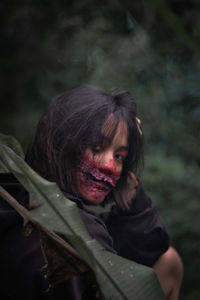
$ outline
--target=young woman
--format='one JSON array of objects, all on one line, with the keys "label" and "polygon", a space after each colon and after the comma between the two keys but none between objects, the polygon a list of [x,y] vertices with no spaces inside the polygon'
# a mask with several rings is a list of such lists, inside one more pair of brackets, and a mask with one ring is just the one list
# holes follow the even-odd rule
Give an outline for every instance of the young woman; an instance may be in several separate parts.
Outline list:
[{"label": "young woman", "polygon": [[[182,266],[180,258],[174,249],[169,246],[169,237],[164,225],[150,198],[144,192],[140,182],[136,179],[135,175],[142,160],[143,135],[140,126],[140,121],[137,117],[136,105],[129,92],[122,91],[109,94],[97,88],[87,86],[83,86],[71,90],[55,97],[38,124],[36,133],[27,153],[26,160],[30,166],[42,176],[48,180],[56,182],[67,198],[75,202],[79,208],[80,214],[91,236],[97,239],[106,249],[126,258],[154,268],[157,274],[167,299],[174,300],[178,298],[182,275]],[[90,204],[98,205],[112,199],[115,203],[110,211],[99,215],[92,213],[89,209]],[[44,297],[45,280],[40,272],[37,289],[32,280],[28,280],[29,274],[26,278],[31,285],[31,289],[37,292],[37,297]],[[39,247],[35,250],[30,250],[37,263],[32,270],[36,278],[43,260]],[[52,297],[69,287],[67,282],[60,287],[50,292]],[[23,240],[23,246],[30,249],[31,241],[27,247],[27,243]],[[76,297],[74,293],[71,299],[81,299],[81,295]],[[24,274],[30,272],[31,267],[25,269]],[[51,297],[46,292],[45,297]],[[19,293],[18,286],[15,293]],[[32,260],[29,257],[30,266]]]}]

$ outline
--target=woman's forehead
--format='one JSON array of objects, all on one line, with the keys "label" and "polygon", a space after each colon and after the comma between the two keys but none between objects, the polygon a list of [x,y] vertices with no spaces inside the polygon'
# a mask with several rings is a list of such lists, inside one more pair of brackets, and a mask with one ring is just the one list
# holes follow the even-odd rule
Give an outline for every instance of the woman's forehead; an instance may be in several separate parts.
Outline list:
[{"label": "woman's forehead", "polygon": [[128,128],[127,124],[124,120],[120,120],[118,121],[114,115],[115,114],[110,114],[106,119],[102,125],[101,130],[101,132],[103,139],[109,140],[111,141],[109,142],[118,140],[118,142],[120,141],[124,146],[128,146]]}]

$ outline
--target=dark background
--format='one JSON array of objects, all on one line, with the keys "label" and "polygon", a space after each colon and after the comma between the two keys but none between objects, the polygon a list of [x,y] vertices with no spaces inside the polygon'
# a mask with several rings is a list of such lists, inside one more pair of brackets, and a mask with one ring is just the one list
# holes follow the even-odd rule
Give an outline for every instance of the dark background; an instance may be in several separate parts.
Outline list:
[{"label": "dark background", "polygon": [[0,7],[1,38],[0,55],[1,64],[0,73],[0,98],[1,102],[0,117],[1,133],[14,135],[26,149],[39,118],[53,96],[67,89],[84,83],[98,86],[108,90],[115,88],[130,90],[136,100],[145,138],[145,166],[142,177],[146,189],[154,200],[168,228],[172,238],[171,242],[181,254],[185,270],[184,279],[180,300],[200,300],[200,288],[199,284],[200,264],[200,176],[199,168],[200,162],[200,23],[200,2],[196,0],[146,0],[142,1],[124,0],[85,0],[67,1],[61,0],[51,1],[37,0],[17,1],[1,0]]}]

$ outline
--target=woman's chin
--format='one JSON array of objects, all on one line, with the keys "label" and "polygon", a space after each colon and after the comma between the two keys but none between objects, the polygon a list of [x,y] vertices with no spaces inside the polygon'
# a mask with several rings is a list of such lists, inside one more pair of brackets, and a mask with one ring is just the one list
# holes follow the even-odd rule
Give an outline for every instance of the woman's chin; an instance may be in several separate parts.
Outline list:
[{"label": "woman's chin", "polygon": [[86,203],[97,205],[102,203],[109,192],[107,191],[103,191],[97,190],[95,191],[91,191],[87,192],[83,191],[80,191],[80,194],[83,199]]},{"label": "woman's chin", "polygon": [[78,174],[77,179],[77,184],[80,196],[81,196],[86,203],[95,204],[101,204],[110,191],[110,188],[107,186],[102,182],[98,182],[91,179],[88,179],[84,176],[80,176],[79,172]]}]

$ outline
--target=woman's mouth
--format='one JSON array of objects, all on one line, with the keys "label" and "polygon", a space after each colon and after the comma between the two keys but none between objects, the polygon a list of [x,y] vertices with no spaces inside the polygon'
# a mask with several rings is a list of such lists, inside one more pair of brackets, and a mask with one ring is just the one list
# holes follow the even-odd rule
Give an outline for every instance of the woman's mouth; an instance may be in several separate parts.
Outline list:
[{"label": "woman's mouth", "polygon": [[82,175],[83,176],[87,179],[85,180],[92,181],[94,185],[100,189],[107,191],[107,190],[111,190],[113,187],[113,185],[109,182],[107,178],[102,176],[100,177],[101,179],[95,177],[89,172],[85,172],[81,171]]},{"label": "woman's mouth", "polygon": [[79,171],[79,185],[84,193],[91,194],[100,195],[100,194],[104,197],[109,193],[112,188],[112,185],[109,183],[105,181],[96,179],[93,175],[88,172],[85,172]]},{"label": "woman's mouth", "polygon": [[93,160],[87,157],[85,159],[81,160],[81,161],[78,167],[76,177],[78,189],[80,194],[83,198],[85,200],[89,202],[97,204],[102,202],[109,193],[115,186],[120,176],[120,172],[112,172],[109,174],[105,173],[101,171]]}]

